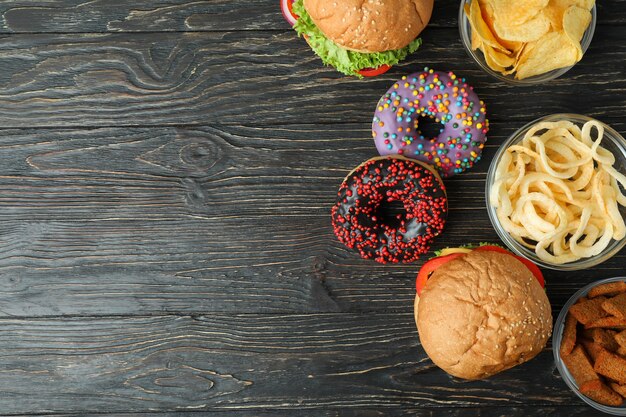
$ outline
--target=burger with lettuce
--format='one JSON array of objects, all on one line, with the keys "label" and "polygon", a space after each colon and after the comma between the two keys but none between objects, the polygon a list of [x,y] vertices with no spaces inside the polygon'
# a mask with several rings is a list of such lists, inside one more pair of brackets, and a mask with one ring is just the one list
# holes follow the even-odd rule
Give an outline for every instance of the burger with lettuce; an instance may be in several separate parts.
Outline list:
[{"label": "burger with lettuce", "polygon": [[305,38],[313,50],[322,60],[324,64],[333,66],[340,72],[358,77],[379,75],[385,72],[392,66],[405,59],[407,55],[416,51],[422,43],[418,36],[430,21],[434,0],[281,0],[282,13],[299,35]]}]

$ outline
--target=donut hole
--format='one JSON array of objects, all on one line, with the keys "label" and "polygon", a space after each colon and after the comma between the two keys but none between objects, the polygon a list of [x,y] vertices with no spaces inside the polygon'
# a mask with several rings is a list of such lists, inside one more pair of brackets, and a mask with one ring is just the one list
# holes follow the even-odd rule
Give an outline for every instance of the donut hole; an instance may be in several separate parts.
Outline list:
[{"label": "donut hole", "polygon": [[444,130],[444,124],[436,120],[434,117],[426,115],[422,115],[417,118],[417,126],[416,131],[419,137],[428,140],[432,140],[438,137]]},{"label": "donut hole", "polygon": [[378,223],[383,224],[391,228],[396,229],[400,227],[402,221],[406,218],[407,213],[402,201],[396,200],[389,201],[385,200],[378,207],[376,212],[376,216]]}]

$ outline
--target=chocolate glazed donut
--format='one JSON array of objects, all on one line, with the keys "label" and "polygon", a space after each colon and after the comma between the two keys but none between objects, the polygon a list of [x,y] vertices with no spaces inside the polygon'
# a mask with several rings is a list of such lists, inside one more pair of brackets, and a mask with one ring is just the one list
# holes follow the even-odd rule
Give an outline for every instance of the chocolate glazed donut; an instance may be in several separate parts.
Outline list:
[{"label": "chocolate glazed donut", "polygon": [[363,163],[349,174],[343,182],[338,192],[337,201],[331,212],[334,231],[339,240],[350,248],[356,249],[363,258],[376,260],[381,263],[414,262],[421,255],[427,252],[434,238],[443,231],[447,215],[447,200],[445,188],[438,174],[430,167],[417,161],[398,156],[373,158]]}]

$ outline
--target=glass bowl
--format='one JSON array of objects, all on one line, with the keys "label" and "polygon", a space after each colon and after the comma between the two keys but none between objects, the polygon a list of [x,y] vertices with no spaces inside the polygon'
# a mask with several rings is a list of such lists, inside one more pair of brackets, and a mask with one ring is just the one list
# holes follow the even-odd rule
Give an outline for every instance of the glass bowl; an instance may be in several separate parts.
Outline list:
[{"label": "glass bowl", "polygon": [[[505,152],[510,146],[520,143],[526,133],[531,127],[540,122],[552,122],[560,120],[567,120],[581,126],[586,122],[594,119],[587,116],[574,114],[554,114],[537,119],[527,124],[512,134],[499,148],[490,165],[486,181],[486,202],[489,218],[499,237],[511,251],[530,260],[541,267],[557,270],[568,271],[586,269],[606,261],[619,252],[626,244],[626,238],[618,241],[614,240],[598,255],[563,264],[554,264],[541,260],[534,251],[521,244],[505,231],[497,217],[495,208],[489,203],[490,190],[495,181],[496,167],[500,162]],[[602,146],[614,154],[616,160],[614,166],[617,171],[626,174],[626,141],[618,132],[602,122],[605,130]],[[626,207],[619,206],[622,217],[626,218]]]},{"label": "glass bowl", "polygon": [[580,298],[586,295],[593,287],[606,283],[620,281],[626,281],[626,277],[616,277],[597,281],[586,286],[576,292],[567,302],[561,311],[555,322],[552,339],[552,347],[554,358],[558,371],[568,387],[587,404],[596,409],[605,413],[620,416],[626,416],[626,406],[616,407],[609,406],[598,403],[581,393],[575,381],[563,361],[560,355],[560,348],[564,327],[565,320],[567,313],[572,305]]},{"label": "glass bowl", "polygon": [[[478,50],[472,50],[471,45],[471,26],[464,9],[465,4],[471,3],[471,0],[461,0],[460,5],[458,19],[461,39],[466,51],[482,69],[493,77],[501,81],[514,85],[529,85],[540,84],[560,77],[573,67],[574,65],[553,70],[546,73],[520,80],[514,79],[514,74],[510,75],[504,75],[491,69],[487,64],[482,51]],[[597,16],[595,2],[591,11],[592,19],[581,40],[581,46],[583,54],[585,54],[592,40],[595,29]]]}]

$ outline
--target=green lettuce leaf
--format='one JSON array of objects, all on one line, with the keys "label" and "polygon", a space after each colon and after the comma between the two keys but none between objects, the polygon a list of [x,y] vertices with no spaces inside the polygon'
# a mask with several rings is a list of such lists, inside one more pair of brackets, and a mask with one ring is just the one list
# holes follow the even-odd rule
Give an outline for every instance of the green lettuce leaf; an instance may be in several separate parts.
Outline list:
[{"label": "green lettuce leaf", "polygon": [[344,74],[356,76],[362,78],[358,71],[367,68],[376,68],[382,65],[394,65],[405,59],[408,54],[416,51],[422,43],[420,38],[415,39],[407,46],[401,49],[372,53],[364,53],[348,50],[327,39],[314,23],[304,7],[302,0],[296,0],[293,4],[293,12],[299,17],[294,27],[299,36],[307,35],[307,41],[313,50],[322,60],[325,65],[331,65]]}]

